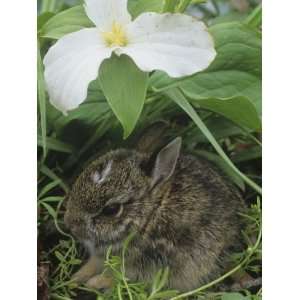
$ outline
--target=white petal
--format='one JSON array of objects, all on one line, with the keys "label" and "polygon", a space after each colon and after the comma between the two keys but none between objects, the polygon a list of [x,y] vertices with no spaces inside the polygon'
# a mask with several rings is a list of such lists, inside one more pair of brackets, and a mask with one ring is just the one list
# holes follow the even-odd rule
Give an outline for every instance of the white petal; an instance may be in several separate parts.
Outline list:
[{"label": "white petal", "polygon": [[113,22],[116,22],[121,25],[126,25],[131,21],[131,17],[127,9],[127,0],[85,0],[85,10],[88,16],[93,22],[97,27],[104,31],[111,30]]},{"label": "white petal", "polygon": [[100,64],[105,59],[111,56],[112,50],[106,47],[103,42],[99,31],[95,28],[88,28],[64,36],[53,46],[49,50],[44,59],[45,71],[45,80],[51,103],[58,109],[63,112],[76,108],[85,100],[89,83],[97,77]]},{"label": "white petal", "polygon": [[129,41],[129,45],[122,49],[121,52],[130,56],[135,62],[139,68],[145,71],[161,70],[166,72],[170,77],[180,77],[190,75],[200,71],[208,67],[215,57],[216,53],[214,47],[214,43],[203,22],[197,20],[189,16],[180,14],[167,14],[145,13],[141,15],[126,28]]}]

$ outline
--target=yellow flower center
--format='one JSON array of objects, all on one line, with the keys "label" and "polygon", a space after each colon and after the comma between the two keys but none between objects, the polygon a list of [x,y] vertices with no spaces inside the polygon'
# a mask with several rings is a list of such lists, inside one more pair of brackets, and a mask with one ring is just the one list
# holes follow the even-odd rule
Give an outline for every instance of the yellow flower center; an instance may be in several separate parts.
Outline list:
[{"label": "yellow flower center", "polygon": [[122,46],[120,47],[126,46],[128,42],[127,39],[126,34],[122,26],[116,22],[113,22],[112,26],[112,30],[109,32],[103,32],[102,35],[106,43],[109,47],[116,46]]}]

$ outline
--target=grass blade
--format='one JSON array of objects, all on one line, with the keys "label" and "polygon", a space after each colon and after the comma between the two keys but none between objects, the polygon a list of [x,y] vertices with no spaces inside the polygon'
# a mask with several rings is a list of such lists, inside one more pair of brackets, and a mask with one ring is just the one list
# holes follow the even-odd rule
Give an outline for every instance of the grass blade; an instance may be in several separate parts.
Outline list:
[{"label": "grass blade", "polygon": [[[47,149],[65,153],[73,153],[74,149],[72,145],[62,142],[54,138],[50,137],[46,137],[46,139]],[[38,146],[42,146],[43,148],[43,137],[39,135],[38,134],[37,141]]]},{"label": "grass blade", "polygon": [[246,21],[246,23],[250,26],[254,28],[260,28],[262,24],[262,6],[261,4],[257,6],[247,18]]},{"label": "grass blade", "polygon": [[38,48],[37,59],[38,59],[37,64],[37,71],[38,83],[37,81],[38,95],[39,106],[40,118],[41,128],[42,138],[43,156],[45,159],[47,152],[47,146],[46,137],[47,133],[46,114],[46,101],[45,84],[43,74],[43,66],[40,51],[39,45],[38,44]]},{"label": "grass blade", "polygon": [[41,165],[40,170],[41,174],[42,173],[54,181],[58,181],[62,189],[67,193],[69,190],[68,186],[64,183],[62,179],[61,179],[50,169],[45,165]]}]

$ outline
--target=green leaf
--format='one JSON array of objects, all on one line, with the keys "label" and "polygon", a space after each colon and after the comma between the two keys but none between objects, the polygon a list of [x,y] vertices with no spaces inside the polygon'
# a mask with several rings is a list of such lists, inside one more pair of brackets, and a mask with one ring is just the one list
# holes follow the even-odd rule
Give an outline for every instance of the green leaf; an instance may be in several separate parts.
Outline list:
[{"label": "green leaf", "polygon": [[[236,136],[240,136],[247,135],[248,131],[241,128],[237,125],[231,121],[217,114],[212,114],[209,118],[205,119],[205,123],[208,128],[215,138],[217,140],[223,139],[229,137]],[[191,145],[194,143],[207,143],[209,142],[205,136],[201,133],[197,127],[195,127],[189,130],[185,139],[187,145]]]},{"label": "green leaf", "polygon": [[244,126],[250,129],[256,130],[260,130],[261,126],[261,121],[259,117],[256,109],[254,105],[247,98],[239,96],[241,97],[237,97],[225,99],[202,99],[192,98],[191,101],[194,106],[212,111],[224,116],[230,120],[243,127]]},{"label": "green leaf", "polygon": [[190,4],[191,4],[192,0],[181,0],[180,4],[179,4],[177,9],[176,11],[180,13],[186,12],[185,11]]},{"label": "green leaf", "polygon": [[254,146],[248,149],[243,149],[243,151],[239,152],[237,152],[233,157],[232,155],[232,160],[237,163],[243,162],[255,159],[261,158],[262,156],[262,150],[260,146]]},{"label": "green leaf", "polygon": [[60,260],[58,261],[65,262],[65,258],[64,257],[59,251],[55,251],[55,256]]},{"label": "green leaf", "polygon": [[166,285],[169,278],[169,268],[167,267],[163,269],[163,272],[161,276],[160,281],[157,287],[157,291],[159,291]]},{"label": "green leaf", "polygon": [[61,202],[65,199],[64,198],[63,196],[48,196],[39,201],[40,202],[55,202],[53,203]]},{"label": "green leaf", "polygon": [[223,294],[221,299],[224,300],[251,300],[251,298],[247,296],[243,296],[242,294],[238,293],[225,293],[227,294]]},{"label": "green leaf", "polygon": [[163,270],[164,269],[160,269],[155,275],[153,280],[152,287],[152,293],[156,291],[157,290],[157,286],[158,286],[161,279],[162,274]]},{"label": "green leaf", "polygon": [[55,180],[49,183],[41,189],[41,190],[38,195],[38,199],[42,199],[40,198],[42,197],[54,188],[60,184],[61,180]]},{"label": "green leaf", "polygon": [[89,84],[87,99],[77,108],[69,112],[67,116],[65,116],[48,102],[47,110],[49,127],[55,132],[57,139],[65,144],[70,145],[73,150],[72,155],[68,157],[64,165],[64,167],[68,168],[78,163],[78,161],[83,154],[87,151],[110,129],[116,128],[119,137],[119,128],[117,128],[117,120],[114,116],[112,111],[103,93],[100,89],[99,81],[95,80]]},{"label": "green leaf", "polygon": [[217,57],[207,70],[209,72],[223,70],[238,70],[257,76],[259,79],[261,75],[261,34],[246,24],[238,22],[230,22],[228,23],[221,23],[210,27],[209,30],[213,36],[215,42],[215,46],[217,50]]},{"label": "green leaf", "polygon": [[165,2],[163,10],[163,12],[171,12],[171,13],[175,12],[175,9],[178,4],[181,1],[179,0],[166,0],[163,2]]},{"label": "green leaf", "polygon": [[52,180],[54,181],[58,181],[62,189],[67,193],[69,190],[68,186],[64,183],[64,181],[57,176],[54,172],[45,165],[41,165],[39,171],[48,177]]},{"label": "green leaf", "polygon": [[150,297],[152,298],[149,299],[153,300],[151,299],[170,299],[178,294],[178,291],[174,290],[167,290],[169,291],[165,291],[159,292],[157,293]]},{"label": "green leaf", "polygon": [[[74,150],[75,149],[71,146],[73,145],[68,144],[56,139],[51,137],[47,137],[46,139],[47,149],[48,149],[60,152],[68,153],[72,153]],[[38,146],[43,146],[42,137],[38,135],[38,137],[37,142]]]},{"label": "green leaf", "polygon": [[51,12],[45,12],[38,16],[37,21],[37,27],[38,31],[42,28],[47,21],[55,15],[55,13]]},{"label": "green leaf", "polygon": [[48,102],[47,111],[49,125],[55,132],[60,141],[66,142],[74,146],[82,147],[82,143],[90,136],[106,117],[107,113],[110,113],[110,108],[100,88],[99,83],[97,80],[90,83],[88,90],[87,99],[77,108],[69,112],[67,116],[65,116]]},{"label": "green leaf", "polygon": [[72,265],[78,265],[82,263],[82,260],[74,258],[72,259],[68,262]]},{"label": "green leaf", "polygon": [[132,60],[127,55],[122,55],[119,57],[114,55],[109,59],[105,60],[100,67],[99,76],[100,84],[109,104],[116,116],[123,126],[124,132],[123,137],[127,138],[134,128],[139,118],[145,101],[148,79],[148,74],[139,70]]},{"label": "green leaf", "polygon": [[238,169],[232,162],[220,146],[211,133],[200,118],[194,109],[181,92],[177,89],[173,89],[169,91],[166,91],[165,94],[169,97],[183,109],[190,117],[195,123],[210,142],[217,152],[232,169],[234,171],[250,186],[259,193],[261,194],[261,188],[254,182],[241,172]]},{"label": "green leaf", "polygon": [[53,208],[53,207],[48,204],[44,202],[41,202],[41,203],[45,208],[48,212],[53,218],[54,219],[56,220],[57,216],[56,212]]},{"label": "green leaf", "polygon": [[208,98],[223,99],[241,96],[249,99],[255,106],[258,113],[261,114],[261,36],[257,31],[242,23],[235,22],[216,24],[209,29],[214,38],[217,57],[208,69],[204,71],[188,77],[177,79],[172,79],[162,72],[155,72],[150,79],[150,84],[155,91],[161,91],[175,87],[180,87],[185,95],[191,98]]},{"label": "green leaf", "polygon": [[159,13],[162,12],[163,8],[164,2],[163,0],[150,0],[152,1],[146,0],[140,0],[136,1],[129,1],[128,4],[128,8],[130,13],[133,18],[135,18],[139,15],[144,12],[155,12]]},{"label": "green leaf", "polygon": [[262,6],[260,3],[252,12],[248,17],[246,20],[246,23],[250,26],[254,28],[258,28],[261,27],[262,23]]},{"label": "green leaf", "polygon": [[37,81],[39,107],[40,117],[41,131],[42,133],[41,142],[43,149],[43,154],[44,158],[46,157],[47,153],[46,134],[47,136],[46,105],[46,98],[45,85],[43,71],[43,66],[41,58],[40,50],[38,44],[38,49],[37,60],[38,58],[37,65],[37,75],[38,83]]},{"label": "green leaf", "polygon": [[55,12],[56,9],[58,5],[58,0],[41,0],[41,11],[42,13],[47,12]]},{"label": "green leaf", "polygon": [[161,269],[157,272],[154,278],[152,285],[152,292],[150,298],[151,299],[153,299],[153,296],[157,294],[166,284],[169,277],[169,268],[167,267],[168,268]]},{"label": "green leaf", "polygon": [[73,32],[77,31],[86,27],[91,27],[95,26],[90,20],[87,16],[82,5],[79,5],[63,11],[57,14],[48,20],[41,29],[40,34],[41,37],[53,39],[58,39],[67,34]]},{"label": "green leaf", "polygon": [[243,22],[247,16],[247,14],[238,12],[236,11],[231,11],[223,15],[218,15],[217,17],[210,19],[209,24],[210,22],[210,26],[212,26],[221,23],[238,22]]},{"label": "green leaf", "polygon": [[252,102],[256,109],[260,115],[261,109],[261,81],[256,77],[250,74],[244,72],[238,71],[218,71],[216,72],[202,73],[187,81],[182,83],[180,86],[182,90],[185,95],[191,98],[210,98],[225,99],[235,97],[241,97],[248,98]]}]

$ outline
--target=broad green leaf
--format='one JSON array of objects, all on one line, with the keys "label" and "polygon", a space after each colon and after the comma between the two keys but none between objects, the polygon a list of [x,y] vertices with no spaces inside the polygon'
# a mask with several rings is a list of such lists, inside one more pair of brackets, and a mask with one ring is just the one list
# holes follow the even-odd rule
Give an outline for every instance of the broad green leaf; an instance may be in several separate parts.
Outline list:
[{"label": "broad green leaf", "polygon": [[177,79],[172,79],[162,72],[155,72],[150,79],[150,84],[155,91],[161,91],[175,87],[180,87],[186,96],[193,98],[215,98],[222,99],[240,96],[247,97],[255,106],[259,114],[261,113],[261,37],[259,33],[245,24],[236,22],[216,24],[209,29],[214,38],[217,55],[216,59],[207,70],[188,77]]},{"label": "broad green leaf", "polygon": [[209,20],[209,25],[212,26],[221,23],[237,22],[241,22],[244,21],[247,16],[247,14],[238,12],[236,11],[230,11],[224,15],[220,15],[216,17]]},{"label": "broad green leaf", "polygon": [[37,21],[37,27],[38,31],[42,28],[47,21],[55,15],[55,13],[51,12],[45,12],[38,16]]},{"label": "broad green leaf", "polygon": [[109,106],[105,103],[99,101],[95,102],[85,102],[78,107],[78,108],[74,110],[69,112],[67,116],[65,116],[55,109],[52,108],[49,103],[49,108],[52,112],[52,126],[54,126],[56,132],[59,136],[65,129],[70,123],[74,124],[77,123],[77,125],[83,124],[84,127],[88,130],[92,129],[100,123],[105,115],[109,110]]},{"label": "broad green leaf", "polygon": [[124,138],[128,137],[134,128],[140,115],[145,101],[148,79],[148,74],[139,70],[132,60],[127,55],[122,55],[119,57],[114,55],[109,59],[105,60],[100,67],[99,76],[100,84],[110,106],[123,127],[124,131]]},{"label": "broad green leaf", "polygon": [[255,107],[247,98],[243,97],[237,97],[225,99],[203,99],[199,98],[199,99],[191,97],[192,103],[197,107],[207,109],[214,112],[224,116],[242,127],[246,127],[250,129],[256,130],[260,130],[261,126],[261,122]]},{"label": "broad green leaf", "polygon": [[259,79],[261,75],[261,34],[257,31],[243,23],[235,22],[231,22],[227,23],[221,23],[210,27],[209,30],[213,36],[215,42],[215,46],[217,50],[217,56],[215,60],[206,71],[207,72],[223,70],[236,70],[245,72],[257,76]]},{"label": "broad green leaf", "polygon": [[77,31],[86,27],[91,27],[95,26],[90,20],[87,16],[82,5],[79,5],[63,11],[57,14],[48,20],[42,27],[40,32],[40,36],[43,37],[53,39],[58,39],[67,34],[72,32]]},{"label": "broad green leaf", "polygon": [[194,77],[190,80],[183,82],[180,86],[182,90],[185,95],[191,98],[213,98],[224,99],[234,97],[246,97],[254,104],[257,111],[260,115],[261,109],[261,82],[258,78],[251,74],[239,71],[232,71],[220,71],[204,73],[198,75]]},{"label": "broad green leaf", "polygon": [[150,0],[152,1],[146,0],[139,0],[137,1],[129,1],[128,4],[128,8],[132,17],[135,18],[139,15],[144,12],[158,12],[156,13],[162,12],[163,8],[164,2],[163,0]]},{"label": "broad green leaf", "polygon": [[195,123],[210,142],[217,152],[232,169],[234,171],[250,186],[259,193],[261,194],[261,188],[254,182],[240,171],[238,169],[232,162],[228,156],[225,153],[214,137],[208,129],[205,124],[201,119],[192,106],[187,100],[183,94],[177,89],[171,89],[173,90],[166,91],[165,94],[182,108],[190,117]]}]

